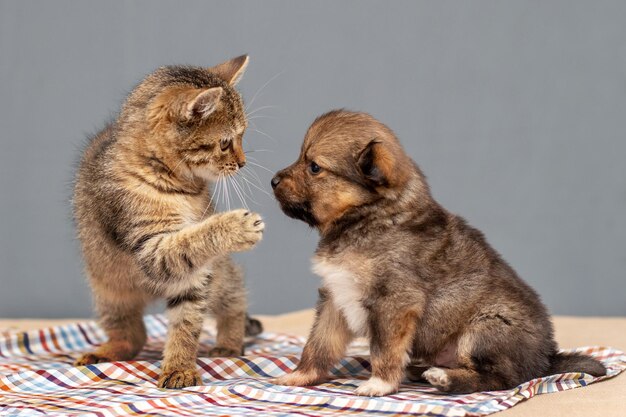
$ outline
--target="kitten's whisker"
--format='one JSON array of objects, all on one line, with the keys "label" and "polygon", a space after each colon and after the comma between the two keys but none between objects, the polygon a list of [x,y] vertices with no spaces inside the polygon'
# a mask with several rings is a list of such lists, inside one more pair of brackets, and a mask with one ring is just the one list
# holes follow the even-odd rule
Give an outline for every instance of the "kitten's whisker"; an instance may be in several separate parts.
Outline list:
[{"label": "kitten's whisker", "polygon": [[230,195],[227,179],[226,175],[224,180],[225,188],[225,192],[227,203],[228,211],[231,211],[231,209]]},{"label": "kitten's whisker", "polygon": [[234,179],[235,178],[231,176],[230,178],[229,176],[229,180],[233,186],[233,188],[236,194],[242,203],[244,207],[244,208],[249,209],[249,208],[243,196],[238,188]]},{"label": "kitten's whisker", "polygon": [[255,119],[264,119],[262,118],[277,120],[275,119],[279,119],[277,117],[268,115],[255,115],[251,117],[246,117],[246,118],[249,122]]},{"label": "kitten's whisker", "polygon": [[183,156],[177,164],[172,170],[172,172],[176,173],[176,171],[180,166],[183,162],[187,162],[188,160],[186,156]]},{"label": "kitten's whisker", "polygon": [[273,153],[275,152],[274,150],[266,149],[254,149],[252,150],[244,151],[244,154],[259,152],[269,152]]},{"label": "kitten's whisker", "polygon": [[255,114],[256,113],[262,110],[267,109],[279,108],[279,106],[273,105],[265,105],[267,106],[262,106],[248,113],[246,113],[246,118],[248,118]]},{"label": "kitten's whisker", "polygon": [[278,73],[272,77],[261,86],[253,96],[249,103],[245,107],[246,111],[250,105],[251,106],[261,91],[266,87],[275,79],[279,76],[283,74],[285,70],[283,70]]},{"label": "kitten's whisker", "polygon": [[254,203],[258,205],[262,205],[256,201],[252,196],[252,192],[249,186],[248,187],[249,191],[250,189],[250,194],[247,194],[243,185],[238,182],[236,177],[233,177],[234,181],[237,185],[243,195],[248,198]]},{"label": "kitten's whisker", "polygon": [[225,199],[224,194],[224,189],[223,182],[224,180],[222,175],[220,178],[219,185],[220,183],[220,190],[218,198],[218,203],[224,205],[225,202],[223,200]]},{"label": "kitten's whisker", "polygon": [[253,165],[265,170],[271,174],[273,174],[275,173],[266,167],[262,165],[252,161],[248,161],[249,164]]},{"label": "kitten's whisker", "polygon": [[262,182],[260,178],[256,172],[251,168],[249,166],[243,168],[247,170],[245,171],[248,172],[252,175],[252,179],[256,180],[260,186],[262,186]]},{"label": "kitten's whisker", "polygon": [[259,130],[255,128],[252,130],[268,138],[276,143],[279,142],[276,139],[266,133]]},{"label": "kitten's whisker", "polygon": [[[253,194],[252,190],[249,184],[245,182],[244,181],[244,185],[247,187],[250,194],[251,195]],[[241,173],[243,178],[245,179],[247,176],[247,172],[242,171]]]},{"label": "kitten's whisker", "polygon": [[[201,219],[204,219],[207,212],[212,205],[217,189],[217,181],[214,186],[214,189],[212,194],[210,200],[205,208],[201,217]],[[219,180],[219,176],[221,176],[221,173],[218,177],[218,182]]]},{"label": "kitten's whisker", "polygon": [[261,188],[255,184],[249,181],[243,177],[241,177],[245,180],[252,186],[254,187],[265,194],[270,197],[272,197],[267,191]]}]

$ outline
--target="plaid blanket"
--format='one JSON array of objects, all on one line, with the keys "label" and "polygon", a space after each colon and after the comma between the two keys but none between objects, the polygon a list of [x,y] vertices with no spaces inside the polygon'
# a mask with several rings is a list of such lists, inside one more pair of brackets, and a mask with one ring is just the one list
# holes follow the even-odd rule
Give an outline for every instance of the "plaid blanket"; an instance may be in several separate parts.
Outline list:
[{"label": "plaid blanket", "polygon": [[213,341],[214,330],[208,326],[202,334],[202,348],[198,362],[205,386],[174,390],[158,389],[155,384],[159,371],[160,359],[166,331],[166,321],[161,315],[145,317],[149,335],[148,343],[137,360],[76,367],[71,365],[78,353],[92,348],[105,340],[105,335],[94,322],[82,323],[0,336],[0,415],[22,416],[41,415],[133,416],[138,415],[172,416],[219,415],[242,416],[257,415],[272,416],[295,415],[311,416],[326,415],[379,415],[480,416],[506,409],[535,395],[580,387],[618,374],[626,368],[626,354],[610,348],[594,347],[576,349],[602,361],[608,368],[608,375],[602,378],[576,373],[549,376],[524,383],[512,390],[476,393],[468,395],[444,395],[427,385],[407,383],[402,385],[398,394],[380,398],[365,398],[352,395],[355,387],[368,376],[370,367],[365,344],[352,344],[349,353],[333,370],[334,377],[331,382],[315,387],[297,388],[272,385],[268,380],[295,368],[305,340],[299,337],[279,334],[265,333],[248,342],[246,348],[247,356],[235,358],[206,358],[206,351]]}]

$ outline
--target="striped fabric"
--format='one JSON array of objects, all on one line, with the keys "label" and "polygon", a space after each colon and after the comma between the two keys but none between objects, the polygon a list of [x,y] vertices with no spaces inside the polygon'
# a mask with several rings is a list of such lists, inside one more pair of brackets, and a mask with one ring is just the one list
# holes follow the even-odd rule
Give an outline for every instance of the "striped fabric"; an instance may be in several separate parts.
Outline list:
[{"label": "striped fabric", "polygon": [[300,337],[266,333],[249,342],[246,348],[247,357],[206,359],[206,351],[213,341],[214,330],[207,328],[202,335],[202,348],[198,365],[201,369],[204,386],[175,390],[157,389],[155,383],[159,372],[160,358],[166,332],[166,321],[161,315],[145,317],[149,338],[146,347],[137,360],[77,367],[71,364],[79,352],[91,349],[105,340],[104,332],[92,322],[0,336],[0,415],[22,416],[43,415],[131,416],[138,415],[173,416],[219,415],[240,416],[258,415],[269,416],[379,415],[480,416],[506,409],[535,395],[580,387],[618,374],[626,368],[626,354],[610,348],[594,347],[576,349],[604,362],[609,370],[607,377],[593,378],[585,374],[572,373],[539,378],[507,391],[485,392],[468,395],[444,395],[427,385],[405,383],[398,394],[380,398],[354,397],[353,392],[358,383],[368,377],[369,365],[366,346],[354,343],[345,359],[333,370],[334,380],[316,387],[298,388],[275,386],[268,380],[295,368],[304,342]]}]

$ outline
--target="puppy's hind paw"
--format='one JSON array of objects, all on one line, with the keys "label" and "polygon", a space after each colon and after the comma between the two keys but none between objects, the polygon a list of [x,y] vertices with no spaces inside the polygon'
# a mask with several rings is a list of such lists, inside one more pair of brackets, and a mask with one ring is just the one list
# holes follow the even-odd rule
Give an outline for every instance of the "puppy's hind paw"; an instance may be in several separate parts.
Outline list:
[{"label": "puppy's hind paw", "polygon": [[363,383],[355,390],[355,394],[361,396],[377,397],[382,396],[388,395],[394,393],[398,391],[398,386],[377,377],[371,377],[370,379]]},{"label": "puppy's hind paw", "polygon": [[451,382],[450,378],[444,369],[436,367],[431,367],[422,374],[422,377],[426,380],[432,385],[442,391],[448,391],[450,388]]}]

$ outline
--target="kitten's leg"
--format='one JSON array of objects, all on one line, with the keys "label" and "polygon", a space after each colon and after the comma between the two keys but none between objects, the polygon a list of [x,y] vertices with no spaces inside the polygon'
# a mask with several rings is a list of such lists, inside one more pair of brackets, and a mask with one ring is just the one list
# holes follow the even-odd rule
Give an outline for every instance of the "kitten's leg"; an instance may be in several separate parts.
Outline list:
[{"label": "kitten's leg", "polygon": [[158,388],[182,388],[201,384],[201,379],[196,368],[196,362],[199,345],[199,338],[201,331],[204,317],[206,301],[206,295],[202,290],[180,294],[179,296],[168,299],[167,314],[169,321],[168,333],[164,353],[164,358],[162,364],[162,373],[158,381]]},{"label": "kitten's leg", "polygon": [[179,230],[142,229],[134,231],[128,238],[129,243],[140,267],[148,279],[144,284],[154,293],[169,297],[175,297],[182,293],[199,290],[205,285],[205,277],[198,273],[197,269],[217,257],[233,252],[249,249],[261,239],[264,225],[259,215],[245,210],[236,210],[214,215],[196,224],[187,226]]},{"label": "kitten's leg", "polygon": [[327,379],[330,368],[340,360],[353,336],[342,313],[334,306],[332,300],[324,289],[321,289],[316,312],[316,318],[308,339],[305,345],[300,362],[294,372],[275,379],[276,385],[301,386],[308,386],[320,383]]},{"label": "kitten's leg", "polygon": [[92,353],[83,354],[74,364],[78,366],[106,362],[132,360],[144,346],[146,339],[146,331],[143,320],[143,311],[147,300],[145,295],[132,292],[128,290],[122,290],[114,293],[109,290],[93,286],[94,300],[100,324],[108,336],[108,341],[100,346]]},{"label": "kitten's leg", "polygon": [[370,343],[372,374],[369,380],[360,385],[354,394],[365,396],[381,396],[397,392],[400,383],[405,373],[406,366],[409,361],[409,354],[417,326],[418,314],[414,308],[407,308],[401,309],[391,308],[386,302],[380,306],[373,306],[370,312]]},{"label": "kitten's leg", "polygon": [[210,299],[208,307],[217,320],[217,334],[215,347],[209,352],[209,356],[220,356],[225,357],[243,355],[243,347],[247,316],[246,318],[247,304],[242,274],[229,258],[219,258],[214,264],[214,271],[209,295]]}]

